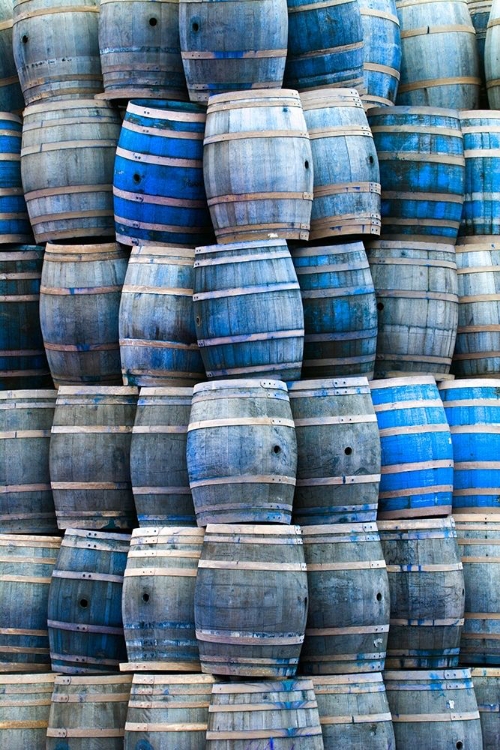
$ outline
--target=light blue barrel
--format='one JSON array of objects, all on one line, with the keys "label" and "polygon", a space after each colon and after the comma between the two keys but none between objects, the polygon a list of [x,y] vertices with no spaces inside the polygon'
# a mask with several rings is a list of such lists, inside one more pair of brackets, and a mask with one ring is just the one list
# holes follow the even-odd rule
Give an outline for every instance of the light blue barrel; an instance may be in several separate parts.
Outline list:
[{"label": "light blue barrel", "polygon": [[401,240],[412,234],[412,242],[430,241],[439,236],[443,242],[456,240],[460,224],[465,185],[465,165],[463,141],[458,110],[438,109],[427,107],[398,107],[370,109],[368,119],[374,138],[379,162],[382,191],[382,235],[384,239]]},{"label": "light blue barrel", "polygon": [[488,101],[485,76],[485,50],[487,27],[490,15],[492,4],[492,0],[468,0],[468,6],[472,23],[476,32],[476,43],[479,66],[482,85],[481,88],[479,107],[488,108]]},{"label": "light blue barrel", "polygon": [[442,382],[439,387],[451,433],[453,448],[454,470],[453,513],[494,512],[500,512],[500,393],[498,380],[477,378]]},{"label": "light blue barrel", "polygon": [[150,244],[168,244],[193,247],[213,240],[213,234],[204,187],[202,165],[206,110],[203,106],[183,102],[156,100],[132,100],[128,105],[119,139],[115,162],[113,186],[115,223],[117,240],[127,245]]},{"label": "light blue barrel", "polygon": [[370,383],[373,402],[378,423],[381,442],[382,460],[378,519],[415,518],[433,516],[447,516],[451,511],[453,484],[453,454],[450,431],[434,377],[428,376],[375,380]]},{"label": "light blue barrel", "polygon": [[395,0],[359,0],[364,38],[364,87],[366,91],[362,97],[366,107],[390,106],[395,102],[400,77],[401,55],[401,42],[400,27]]},{"label": "light blue barrel", "polygon": [[500,231],[500,111],[465,110],[460,112],[461,125],[463,134],[465,161],[465,196],[460,231],[464,235],[498,235]]},{"label": "light blue barrel", "polygon": [[26,206],[21,178],[20,156],[21,148],[22,126],[21,118],[14,114],[6,112],[0,112],[0,244],[13,243],[33,242],[33,236]]}]

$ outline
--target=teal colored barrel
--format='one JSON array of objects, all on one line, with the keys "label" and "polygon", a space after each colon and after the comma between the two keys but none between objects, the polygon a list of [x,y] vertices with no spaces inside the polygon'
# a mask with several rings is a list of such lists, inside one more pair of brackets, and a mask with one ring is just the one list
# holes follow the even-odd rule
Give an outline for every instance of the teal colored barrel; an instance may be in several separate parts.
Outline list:
[{"label": "teal colored barrel", "polygon": [[169,244],[193,247],[211,241],[213,236],[204,188],[202,165],[206,110],[202,106],[183,102],[156,100],[134,100],[128,104],[119,139],[115,162],[113,186],[116,239],[127,245],[154,244]]},{"label": "teal colored barrel", "polygon": [[287,0],[289,19],[288,54],[285,72],[285,85],[300,91],[327,86],[357,87],[363,85],[363,30],[359,6],[357,0],[316,0]]},{"label": "teal colored barrel", "polygon": [[453,513],[500,512],[500,500],[498,488],[500,487],[500,396],[498,379],[477,379],[471,380],[458,380],[440,383],[439,388],[451,433],[453,448],[454,468]]},{"label": "teal colored barrel", "polygon": [[492,0],[468,0],[468,6],[472,23],[476,32],[476,43],[480,74],[481,80],[480,107],[486,109],[488,106],[488,100],[486,87],[485,68],[485,50],[487,27],[490,15],[492,4]]},{"label": "teal colored barrel", "polygon": [[460,231],[464,235],[498,235],[500,231],[500,111],[483,111],[469,110],[460,112],[460,117],[464,143],[465,167],[465,196]]},{"label": "teal colored barrel", "polygon": [[14,59],[13,48],[13,4],[12,0],[3,0],[0,3],[0,112],[11,112],[20,115],[24,108],[24,99],[20,84]]},{"label": "teal colored barrel", "polygon": [[403,240],[412,235],[412,242],[437,240],[453,244],[457,237],[462,213],[465,185],[465,165],[463,141],[458,110],[423,107],[398,107],[370,109],[368,119],[374,138],[379,162],[382,191],[382,233],[384,239]]},{"label": "teal colored barrel", "polygon": [[13,243],[29,243],[34,241],[23,191],[20,161],[22,129],[22,121],[19,116],[6,112],[0,112],[0,244]]},{"label": "teal colored barrel", "polygon": [[498,750],[499,744],[499,738],[498,727],[500,719],[500,668],[490,668],[478,667],[471,670],[474,689],[477,699],[483,737],[483,750]]},{"label": "teal colored barrel", "polygon": [[370,386],[381,439],[382,462],[378,519],[417,518],[431,516],[447,516],[451,511],[453,484],[453,454],[449,427],[434,377],[422,376],[370,381]]},{"label": "teal colored barrel", "polygon": [[299,380],[302,363],[304,335],[304,318],[299,285],[289,250],[284,240],[258,241],[196,248],[193,304],[198,342],[208,379],[249,377],[278,378],[285,381]]},{"label": "teal colored barrel", "polygon": [[401,48],[400,27],[395,0],[359,0],[364,39],[364,87],[366,92],[361,96],[367,110],[371,107],[390,106],[395,102],[400,77],[401,55]]}]

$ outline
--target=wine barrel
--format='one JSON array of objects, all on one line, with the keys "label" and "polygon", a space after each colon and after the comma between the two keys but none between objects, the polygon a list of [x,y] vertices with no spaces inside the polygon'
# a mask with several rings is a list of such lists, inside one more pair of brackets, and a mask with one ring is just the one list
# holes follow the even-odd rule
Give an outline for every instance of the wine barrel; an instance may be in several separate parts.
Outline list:
[{"label": "wine barrel", "polygon": [[3,323],[0,327],[0,390],[36,389],[53,387],[43,343],[39,313],[40,281],[42,272],[43,246],[10,246],[7,251],[0,252],[0,319]]},{"label": "wine barrel", "polygon": [[153,748],[164,750],[175,747],[175,750],[205,750],[206,735],[210,697],[214,678],[208,675],[192,674],[187,675],[143,674],[135,673],[133,678],[125,728],[124,750],[135,750]]},{"label": "wine barrel", "polygon": [[286,86],[301,91],[329,86],[357,88],[363,86],[363,58],[364,54],[363,31],[359,5],[355,0],[316,0],[312,3],[307,0],[287,0],[289,17],[288,54],[284,77]]},{"label": "wine barrel", "polygon": [[[465,161],[459,115],[457,110],[426,107],[398,107],[369,109],[368,119],[374,139],[379,162],[382,193],[381,211],[382,219],[382,234],[385,240],[408,240],[411,234],[411,242],[441,242],[447,244],[455,244],[461,219],[465,180]],[[421,7],[428,7],[428,2]]]},{"label": "wine barrel", "polygon": [[0,112],[11,112],[20,116],[24,108],[24,99],[20,84],[14,59],[12,38],[13,36],[13,4],[12,0],[3,0],[0,3]]},{"label": "wine barrel", "polygon": [[153,247],[147,245],[132,248],[123,287],[119,313],[120,351],[124,384],[134,386],[190,386],[205,379],[205,372],[196,338],[192,301],[194,278],[194,252],[193,248]]},{"label": "wine barrel", "polygon": [[98,41],[98,22],[99,4],[94,0],[82,0],[78,6],[71,5],[67,0],[14,0],[13,27],[13,45],[14,57],[26,105],[42,101],[90,98],[102,91],[102,76],[100,64]]},{"label": "wine barrel", "polygon": [[463,664],[493,666],[499,665],[500,657],[500,518],[497,514],[479,515],[475,514],[461,514],[455,516],[459,548],[464,570],[465,588],[465,623],[461,634],[460,651],[460,659]]},{"label": "wine barrel", "polygon": [[343,380],[304,380],[289,384],[289,394],[297,441],[297,480],[294,498],[294,522],[304,525],[374,522],[377,515],[381,460],[379,432],[367,378],[348,378]]},{"label": "wine barrel", "polygon": [[186,100],[187,93],[180,51],[179,30],[179,3],[159,0],[100,0],[98,34],[101,67],[103,76],[104,92],[98,98],[113,99],[152,98]]},{"label": "wine barrel", "polygon": [[380,214],[380,176],[376,149],[359,94],[355,89],[343,89],[328,88],[300,94],[311,144],[314,179],[314,194],[311,216],[310,240],[349,235],[379,235],[381,223]]},{"label": "wine barrel", "polygon": [[50,672],[49,645],[47,627],[47,614],[49,586],[61,541],[58,537],[6,534],[0,534],[0,598],[2,605],[0,612],[0,672]]},{"label": "wine barrel", "polygon": [[124,577],[122,605],[123,625],[129,663],[128,669],[138,670],[196,672],[200,670],[198,647],[195,635],[194,614],[194,593],[198,562],[200,557],[205,530],[180,527],[164,527],[133,530]]},{"label": "wine barrel", "polygon": [[61,750],[64,746],[73,750],[123,750],[126,715],[132,679],[132,675],[113,676],[56,676],[52,695],[47,734],[46,750]]},{"label": "wine barrel", "polygon": [[465,167],[465,196],[460,230],[463,235],[498,235],[500,231],[500,112],[471,110],[460,112],[460,117],[464,143]]},{"label": "wine barrel", "polygon": [[195,586],[195,621],[202,672],[225,675],[272,677],[290,677],[295,674],[305,633],[308,598],[307,576],[300,527],[260,525],[235,525],[217,524],[207,526]]},{"label": "wine barrel", "polygon": [[484,236],[482,237],[460,237],[456,246],[459,303],[458,308],[458,330],[452,365],[452,370],[457,376],[466,378],[497,377],[500,370],[500,296],[498,292],[500,264],[500,246],[497,236]]},{"label": "wine barrel", "polygon": [[396,747],[407,748],[413,747],[415,742],[426,748],[454,748],[472,750],[483,750],[480,720],[476,698],[469,668],[449,670],[388,671],[383,674],[389,705],[391,710],[396,742]]},{"label": "wine barrel", "polygon": [[478,704],[483,740],[483,750],[498,750],[500,739],[498,730],[500,707],[500,670],[497,668],[475,668],[471,670],[471,675]]},{"label": "wine barrel", "polygon": [[476,44],[479,63],[480,76],[482,82],[480,102],[480,106],[486,108],[488,104],[487,93],[485,87],[485,50],[487,27],[492,6],[492,0],[468,0],[468,6],[472,23],[475,29],[476,35]]},{"label": "wine barrel", "polygon": [[92,674],[117,671],[119,663],[125,661],[126,651],[123,629],[121,608],[123,579],[130,540],[129,535],[70,529],[65,532],[49,588],[48,607],[48,628],[52,671],[68,674]]},{"label": "wine barrel", "polygon": [[497,0],[493,0],[488,18],[485,43],[485,55],[484,59],[486,84],[489,106],[493,110],[500,108],[500,56],[498,53],[498,45],[500,37],[500,31],[498,27],[500,23],[500,4]]},{"label": "wine barrel", "polygon": [[212,241],[213,235],[203,182],[202,161],[206,111],[202,106],[184,102],[140,99],[128,103],[116,152],[113,185],[116,239],[128,245],[167,245],[190,247]]},{"label": "wine barrel", "polygon": [[457,534],[453,519],[449,517],[442,519],[423,519],[407,521],[379,521],[378,525],[388,574],[390,590],[391,614],[386,664],[389,669],[443,669],[457,666],[458,662],[461,630],[464,623],[464,574],[457,544]]},{"label": "wine barrel", "polygon": [[378,519],[395,519],[441,515],[446,516],[451,512],[453,483],[453,454],[450,431],[434,378],[427,376],[419,376],[370,381],[371,393],[378,423],[381,442],[382,462]]},{"label": "wine barrel", "polygon": [[198,525],[229,523],[290,523],[297,468],[297,446],[294,423],[286,385],[282,381],[239,379],[200,384],[194,387],[188,429],[186,450],[188,475]]},{"label": "wine barrel", "polygon": [[288,13],[286,0],[243,0],[237,3],[200,0],[179,0],[179,26],[181,54],[190,100],[207,103],[210,95],[233,91],[282,87],[287,52],[288,30]]},{"label": "wine barrel", "polygon": [[368,247],[368,257],[377,301],[378,317],[378,332],[375,377],[383,377],[389,372],[395,371],[433,375],[446,374],[450,371],[457,333],[459,306],[456,256],[453,245],[427,242],[412,242],[410,237],[407,242],[381,240],[372,242]]},{"label": "wine barrel", "polygon": [[45,349],[55,385],[99,384],[118,385],[122,384],[118,335],[118,316],[122,287],[127,267],[127,255],[117,243],[82,245],[48,244],[46,248],[42,273],[40,296],[40,320]]},{"label": "wine barrel", "polygon": [[196,526],[196,519],[187,470],[186,450],[187,432],[191,407],[192,388],[142,388],[139,397],[130,448],[130,472],[135,505],[140,526]]},{"label": "wine barrel", "polygon": [[21,156],[22,120],[18,115],[0,111],[0,245],[8,243],[28,243],[32,242],[33,237],[21,179]]},{"label": "wine barrel", "polygon": [[52,534],[58,531],[50,482],[49,463],[50,436],[57,394],[55,390],[22,390],[16,391],[0,392],[0,411],[3,428],[0,434],[0,534]]},{"label": "wine barrel", "polygon": [[395,101],[399,83],[401,62],[401,41],[400,26],[396,6],[396,0],[359,0],[364,40],[364,60],[363,67],[365,92],[361,97],[366,109],[383,106],[392,106]]},{"label": "wine barrel", "polygon": [[313,164],[311,147],[298,91],[257,89],[249,92],[232,92],[211,97],[208,108],[203,153],[203,173],[212,223],[219,243],[228,243],[275,238],[308,240],[313,196]]},{"label": "wine barrel", "polygon": [[324,750],[337,750],[341,748],[365,748],[369,747],[373,750],[388,750],[395,747],[394,731],[383,680],[380,672],[371,674],[353,674],[329,676],[314,676],[312,680],[317,701],[324,744]]},{"label": "wine barrel", "polygon": [[414,106],[448,107],[451,102],[458,109],[478,109],[481,81],[474,29],[466,0],[429,0],[425,3],[415,0],[396,0],[397,10],[400,22],[402,54],[401,75],[397,98],[397,105]]},{"label": "wine barrel", "polygon": [[28,749],[33,750],[45,750],[46,737],[51,701],[51,696],[54,686],[55,674],[0,675],[0,750]]},{"label": "wine barrel", "polygon": [[286,381],[300,379],[304,341],[304,317],[299,284],[290,253],[284,240],[275,239],[196,248],[193,306],[197,339],[208,379],[249,377],[264,378],[279,378]]},{"label": "wine barrel", "polygon": [[310,378],[362,376],[373,377],[377,335],[377,316],[375,292],[368,262],[362,241],[336,245],[308,245],[291,247],[291,254],[300,287],[305,323],[303,377]]},{"label": "wine barrel", "polygon": [[278,748],[282,750],[323,750],[320,721],[313,685],[311,679],[297,679],[278,682],[255,682],[243,684],[213,684],[206,738],[206,750],[248,750],[248,748]]},{"label": "wine barrel", "polygon": [[384,668],[389,627],[389,583],[379,535],[376,523],[352,524],[337,524],[303,527],[303,538],[309,590],[309,605],[305,638],[301,654],[299,669],[304,674],[328,674],[379,671]]}]

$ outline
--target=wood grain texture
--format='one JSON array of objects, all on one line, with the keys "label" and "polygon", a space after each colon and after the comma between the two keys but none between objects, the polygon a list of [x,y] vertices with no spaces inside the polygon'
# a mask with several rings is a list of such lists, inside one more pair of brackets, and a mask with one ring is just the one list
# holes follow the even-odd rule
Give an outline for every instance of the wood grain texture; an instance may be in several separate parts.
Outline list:
[{"label": "wood grain texture", "polygon": [[483,750],[495,750],[498,746],[498,726],[500,707],[500,671],[496,668],[485,668],[478,667],[471,670],[471,674],[475,693],[477,699],[483,738]]},{"label": "wood grain texture", "polygon": [[13,748],[33,748],[33,750],[43,750],[45,745],[52,693],[56,674],[38,674],[19,675],[0,675],[0,750],[13,750]]},{"label": "wood grain texture", "polygon": [[464,141],[465,167],[465,197],[460,232],[464,235],[489,235],[496,235],[500,230],[500,222],[498,215],[500,208],[500,113],[496,112],[465,110],[460,113],[460,118]]},{"label": "wood grain texture", "polygon": [[13,33],[13,3],[9,0],[3,0],[0,4],[0,111],[21,114],[24,107],[24,99],[20,84],[14,59],[12,39]]},{"label": "wood grain texture", "polygon": [[379,106],[391,106],[395,101],[399,83],[401,63],[401,42],[400,29],[395,0],[359,0],[364,40],[364,61],[363,68],[366,93],[362,93],[362,100],[366,109]]},{"label": "wood grain texture", "polygon": [[5,112],[0,114],[0,245],[8,243],[31,243],[34,239],[28,216],[28,211],[23,193],[20,159],[22,124],[21,118],[16,115]]},{"label": "wood grain texture", "polygon": [[490,109],[498,109],[500,106],[500,57],[498,51],[498,41],[500,37],[499,18],[500,20],[500,4],[497,0],[493,0],[487,22],[484,55],[485,77],[488,101]]}]

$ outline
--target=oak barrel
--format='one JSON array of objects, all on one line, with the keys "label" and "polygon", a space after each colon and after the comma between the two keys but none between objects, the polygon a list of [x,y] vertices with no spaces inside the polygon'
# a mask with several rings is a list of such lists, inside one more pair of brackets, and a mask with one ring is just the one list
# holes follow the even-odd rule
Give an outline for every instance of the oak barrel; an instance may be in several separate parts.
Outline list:
[{"label": "oak barrel", "polygon": [[50,433],[52,425],[57,393],[53,390],[21,390],[0,392],[0,411],[2,427],[0,434],[0,534],[52,534],[58,531],[50,481],[49,462]]},{"label": "oak barrel", "polygon": [[207,526],[195,585],[195,621],[202,672],[223,675],[274,677],[290,677],[295,674],[305,633],[308,602],[307,576],[300,527],[291,526],[211,524]]},{"label": "oak barrel", "polygon": [[200,557],[204,535],[204,529],[177,527],[164,527],[160,528],[134,529],[124,575],[122,609],[125,638],[130,669],[137,670],[196,672],[200,671],[200,667],[194,620],[194,593],[198,562]]},{"label": "oak barrel", "polygon": [[500,735],[498,730],[500,718],[500,670],[497,668],[478,668],[471,669],[471,675],[478,704],[483,738],[483,750],[498,750],[500,743]]},{"label": "oak barrel", "polygon": [[453,485],[453,454],[450,431],[434,377],[428,376],[419,376],[370,381],[371,393],[378,423],[381,442],[381,475],[378,519],[392,519],[446,515],[451,512]]},{"label": "oak barrel", "polygon": [[193,388],[142,388],[139,397],[130,448],[130,472],[135,505],[140,526],[196,526],[196,519],[187,470],[186,449],[187,435]]},{"label": "oak barrel", "polygon": [[0,672],[50,672],[49,644],[47,626],[47,614],[49,587],[61,540],[54,536],[38,536],[14,534],[0,534],[0,598],[2,605],[0,612]]},{"label": "oak barrel", "polygon": [[120,351],[124,384],[134,386],[190,386],[205,379],[205,371],[197,343],[192,301],[194,278],[194,249],[190,248],[145,245],[132,248],[122,291],[119,315]]},{"label": "oak barrel", "polygon": [[286,381],[300,379],[304,341],[304,317],[300,289],[292,259],[284,239],[272,239],[202,247],[196,249],[195,258],[193,308],[197,339],[208,379],[249,377],[262,378],[279,378]]},{"label": "oak barrel", "polygon": [[373,522],[377,515],[381,460],[379,432],[367,378],[347,378],[332,380],[302,380],[288,385],[297,442],[297,480],[294,498],[294,522],[304,525]]},{"label": "oak barrel", "polygon": [[9,243],[31,243],[33,237],[32,230],[28,216],[28,211],[23,191],[23,185],[21,177],[22,120],[18,115],[7,112],[0,112],[0,246]]},{"label": "oak barrel", "polygon": [[189,481],[198,525],[229,523],[290,523],[297,468],[297,444],[293,417],[286,385],[281,381],[255,379],[224,380],[212,383],[203,383],[194,387],[188,427],[186,452]]},{"label": "oak barrel", "polygon": [[472,23],[476,32],[476,42],[481,80],[482,84],[481,88],[480,105],[482,107],[488,105],[487,91],[485,87],[486,82],[485,73],[485,50],[487,27],[492,6],[492,0],[468,0],[468,6]]},{"label": "oak barrel", "polygon": [[460,636],[464,620],[464,573],[457,543],[457,533],[453,519],[449,517],[441,519],[379,521],[378,525],[388,574],[390,590],[391,613],[386,665],[391,669],[440,669],[458,666]]},{"label": "oak barrel", "polygon": [[132,679],[132,675],[107,676],[56,676],[52,695],[47,734],[46,750],[62,750],[66,748],[73,750],[123,750],[126,715]]},{"label": "oak barrel", "polygon": [[465,110],[460,112],[461,127],[463,131],[465,163],[465,196],[461,224],[461,235],[497,235],[500,231],[500,112],[492,111]]},{"label": "oak barrel", "polygon": [[118,671],[118,664],[125,661],[126,653],[121,609],[123,578],[130,541],[129,535],[72,529],[68,529],[64,535],[50,584],[48,603],[48,621],[50,656],[53,671],[68,674],[89,674]]},{"label": "oak barrel", "polygon": [[377,525],[373,523],[342,524],[307,526],[302,529],[309,590],[309,605],[305,638],[298,669],[304,674],[328,674],[379,671],[384,668],[389,627],[389,583]]},{"label": "oak barrel", "polygon": [[12,38],[13,36],[13,4],[12,0],[3,0],[0,4],[0,112],[11,112],[20,115],[24,107],[24,98],[20,85],[14,58]]},{"label": "oak barrel", "polygon": [[211,97],[208,107],[203,154],[203,174],[212,223],[219,243],[232,243],[250,240],[277,238],[308,240],[313,196],[313,162],[310,142],[300,98],[297,91],[287,89],[275,90],[256,89],[248,92],[232,92]]},{"label": "oak barrel", "polygon": [[54,686],[55,674],[0,675],[0,750],[46,750],[46,734],[51,703],[51,696]]},{"label": "oak barrel", "polygon": [[236,3],[223,0],[208,2],[204,0],[179,0],[179,27],[181,54],[190,100],[206,103],[211,95],[232,91],[282,87],[287,52],[288,30],[288,13],[286,0],[242,0]]},{"label": "oak barrel", "polygon": [[116,243],[78,245],[52,244],[48,243],[45,252],[40,291],[40,319],[45,350],[55,385],[101,384],[118,385],[122,384],[118,335],[118,315],[122,288],[127,267],[127,253]]},{"label": "oak barrel", "polygon": [[489,105],[490,109],[497,110],[500,106],[500,55],[498,51],[498,46],[500,35],[500,4],[497,0],[493,0],[491,6],[487,24],[485,44],[485,53],[484,60],[486,85]]},{"label": "oak barrel", "polygon": [[364,40],[364,59],[363,68],[365,93],[361,97],[366,109],[383,106],[392,106],[395,101],[400,78],[401,56],[401,35],[395,0],[359,0]]}]

